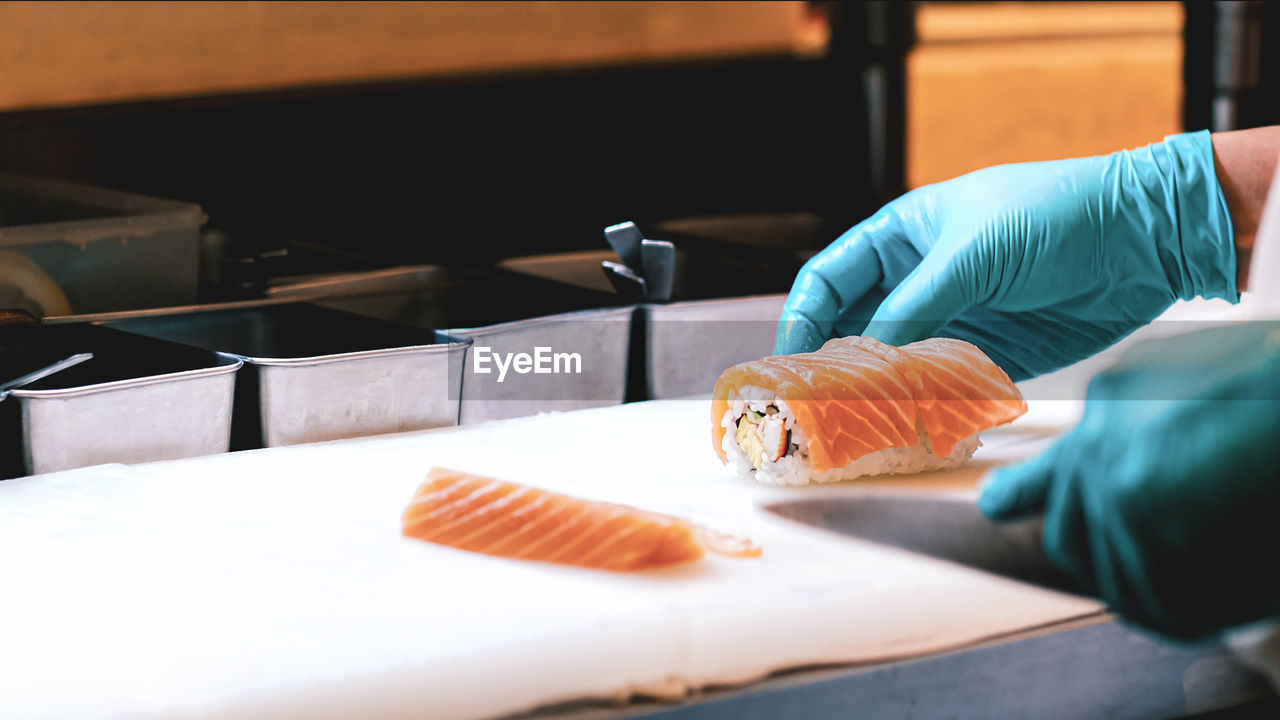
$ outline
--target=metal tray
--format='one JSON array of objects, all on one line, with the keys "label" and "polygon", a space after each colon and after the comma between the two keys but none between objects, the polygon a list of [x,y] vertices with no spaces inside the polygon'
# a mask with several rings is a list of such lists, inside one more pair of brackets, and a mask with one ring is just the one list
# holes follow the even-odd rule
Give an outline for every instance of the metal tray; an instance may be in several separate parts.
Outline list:
[{"label": "metal tray", "polygon": [[360,272],[330,274],[301,278],[294,277],[266,288],[264,297],[310,302],[319,306],[400,323],[429,328],[443,327],[446,323],[444,312],[446,292],[457,283],[448,268],[436,265],[415,265]]},{"label": "metal tray", "polygon": [[444,283],[437,277],[425,288],[406,293],[396,301],[426,309],[421,312],[391,314],[386,307],[371,305],[349,308],[361,314],[406,322],[422,327],[450,327],[449,334],[474,340],[484,353],[535,353],[537,346],[580,356],[580,374],[511,374],[498,383],[496,373],[475,373],[475,354],[469,351],[451,356],[451,377],[462,378],[460,393],[450,396],[460,400],[460,421],[465,424],[520,416],[555,410],[568,410],[622,403],[625,397],[633,306],[623,305],[614,293],[576,287],[504,268],[460,271]]},{"label": "metal tray", "polygon": [[20,277],[0,272],[0,295],[5,295],[5,286],[15,287],[21,304],[38,316],[106,312],[191,303],[196,301],[199,279],[198,232],[206,217],[198,205],[85,186],[0,173],[0,267],[22,265]]},{"label": "metal tray", "polygon": [[137,316],[109,321],[110,327],[223,352],[242,358],[247,364],[237,383],[233,449],[279,446],[455,425],[458,421],[462,360],[470,341],[424,329],[306,304],[289,303]]},{"label": "metal tray", "polygon": [[104,463],[134,463],[174,459],[225,452],[229,445],[234,379],[242,361],[234,357],[94,326],[45,327],[34,325],[7,329],[0,338],[5,373],[19,374],[26,367],[37,367],[78,352],[93,352],[93,359],[11,392],[0,401],[0,477],[45,473]]},{"label": "metal tray", "polygon": [[[480,327],[454,330],[449,332],[474,340],[467,352],[461,398],[460,423],[464,425],[552,411],[563,411],[621,404],[625,396],[634,307],[627,306],[557,314]],[[479,359],[527,354],[536,362],[537,348],[545,348],[553,372],[541,373],[535,369],[521,375],[512,364],[500,383],[496,360],[476,365]],[[570,359],[556,367],[556,353],[579,356],[579,363],[573,364]]]},{"label": "metal tray", "polygon": [[732,365],[772,354],[777,325],[787,295],[778,294],[748,297],[642,305],[640,323],[643,348],[642,391],[646,399],[664,399],[709,393],[720,374]]},{"label": "metal tray", "polygon": [[602,269],[602,261],[619,261],[617,254],[611,249],[604,249],[515,257],[502,260],[496,265],[503,270],[603,293],[613,293],[614,289]]}]

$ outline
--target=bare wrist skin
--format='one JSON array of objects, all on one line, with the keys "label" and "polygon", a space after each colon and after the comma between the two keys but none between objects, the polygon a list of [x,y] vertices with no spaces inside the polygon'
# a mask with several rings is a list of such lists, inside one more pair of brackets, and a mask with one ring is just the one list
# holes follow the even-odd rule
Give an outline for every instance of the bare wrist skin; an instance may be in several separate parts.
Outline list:
[{"label": "bare wrist skin", "polygon": [[1237,288],[1242,291],[1246,289],[1250,261],[1259,224],[1280,153],[1280,125],[1212,134],[1216,175],[1225,197],[1232,223],[1237,254]]}]

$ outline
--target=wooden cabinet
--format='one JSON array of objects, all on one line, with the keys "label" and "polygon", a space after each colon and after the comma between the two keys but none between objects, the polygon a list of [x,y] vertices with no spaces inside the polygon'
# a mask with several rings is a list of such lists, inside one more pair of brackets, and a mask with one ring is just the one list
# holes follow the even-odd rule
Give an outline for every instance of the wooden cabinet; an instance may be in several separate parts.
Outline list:
[{"label": "wooden cabinet", "polygon": [[808,53],[826,46],[826,25],[802,2],[549,2],[5,2],[0,8],[0,111],[400,78],[566,68],[722,57]]},{"label": "wooden cabinet", "polygon": [[1167,134],[1180,132],[1182,8],[1175,2],[1129,3],[923,3],[917,15],[919,42],[908,62],[908,184],[915,186],[938,181],[993,164],[1099,154],[1160,140]]}]

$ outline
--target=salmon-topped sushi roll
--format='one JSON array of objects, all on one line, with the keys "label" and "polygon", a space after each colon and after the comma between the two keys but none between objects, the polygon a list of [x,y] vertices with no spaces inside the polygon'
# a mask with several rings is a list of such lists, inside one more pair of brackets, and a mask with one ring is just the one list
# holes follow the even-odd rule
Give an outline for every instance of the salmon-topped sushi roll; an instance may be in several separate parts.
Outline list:
[{"label": "salmon-topped sushi roll", "polygon": [[1027,407],[1008,375],[972,344],[956,339],[935,338],[896,348],[866,337],[834,338],[814,353],[766,357],[726,369],[714,386],[712,404],[713,444],[721,459],[762,483],[781,484],[839,481],[863,476],[951,469],[966,463],[979,445],[978,433],[1018,418]]}]

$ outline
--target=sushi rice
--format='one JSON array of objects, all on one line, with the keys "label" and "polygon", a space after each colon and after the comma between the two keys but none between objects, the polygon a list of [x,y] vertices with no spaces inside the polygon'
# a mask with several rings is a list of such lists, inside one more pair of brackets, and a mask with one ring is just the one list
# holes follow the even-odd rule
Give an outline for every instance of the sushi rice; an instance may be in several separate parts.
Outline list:
[{"label": "sushi rice", "polygon": [[954,469],[968,461],[981,444],[977,433],[959,442],[947,457],[941,459],[935,455],[923,425],[917,421],[918,445],[888,448],[866,454],[843,467],[814,474],[809,461],[807,440],[786,402],[767,389],[749,385],[730,391],[729,407],[720,423],[726,429],[721,445],[731,466],[746,478],[770,485],[803,485],[811,482],[828,483],[868,476]]}]

